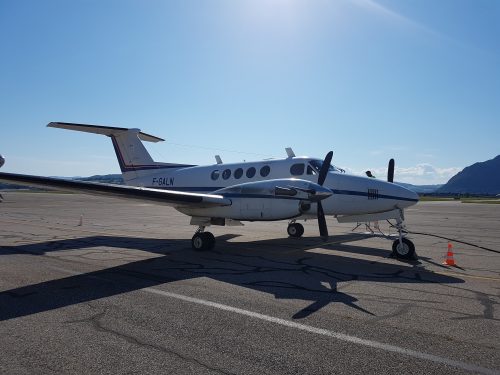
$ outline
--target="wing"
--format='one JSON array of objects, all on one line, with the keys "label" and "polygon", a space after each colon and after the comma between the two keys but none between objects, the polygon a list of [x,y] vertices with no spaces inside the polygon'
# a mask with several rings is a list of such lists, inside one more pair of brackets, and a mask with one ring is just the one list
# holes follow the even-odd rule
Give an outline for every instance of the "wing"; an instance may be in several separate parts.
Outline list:
[{"label": "wing", "polygon": [[20,185],[54,189],[64,191],[75,192],[92,195],[100,195],[130,199],[138,201],[150,201],[161,204],[176,207],[186,206],[199,207],[226,206],[231,204],[231,200],[223,197],[222,195],[189,193],[167,190],[147,188],[110,184],[85,182],[45,177],[38,176],[6,173],[0,173],[0,182],[9,183]]}]

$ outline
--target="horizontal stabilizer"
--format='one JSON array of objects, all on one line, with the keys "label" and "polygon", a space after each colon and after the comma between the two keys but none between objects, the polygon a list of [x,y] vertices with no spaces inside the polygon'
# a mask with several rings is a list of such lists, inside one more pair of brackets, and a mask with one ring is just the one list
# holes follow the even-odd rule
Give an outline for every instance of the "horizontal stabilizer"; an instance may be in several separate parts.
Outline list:
[{"label": "horizontal stabilizer", "polygon": [[82,124],[59,122],[51,122],[46,126],[56,128],[79,131],[83,132],[106,135],[106,136],[110,136],[129,131],[136,132],[139,138],[144,141],[155,142],[164,141],[164,139],[148,134],[141,132],[140,129],[132,129],[126,128],[95,125]]}]

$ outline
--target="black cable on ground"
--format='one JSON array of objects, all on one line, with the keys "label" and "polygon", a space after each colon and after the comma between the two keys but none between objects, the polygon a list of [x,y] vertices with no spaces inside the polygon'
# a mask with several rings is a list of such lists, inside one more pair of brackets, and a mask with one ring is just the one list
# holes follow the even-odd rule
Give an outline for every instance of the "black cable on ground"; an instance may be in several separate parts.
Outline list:
[{"label": "black cable on ground", "polygon": [[474,247],[491,252],[495,253],[500,254],[500,251],[488,248],[471,243],[463,241],[456,239],[446,237],[433,234],[420,232],[406,231],[407,233],[412,234],[422,235],[426,236],[430,236],[447,240],[463,244]]},{"label": "black cable on ground", "polygon": [[[433,234],[430,233],[416,232],[405,230],[404,229],[404,233],[421,235],[434,237],[463,244],[481,249],[487,251],[495,253],[500,254],[500,251],[488,248],[471,243],[452,238],[450,238]],[[391,227],[395,228],[397,227],[388,220],[387,221]]]}]

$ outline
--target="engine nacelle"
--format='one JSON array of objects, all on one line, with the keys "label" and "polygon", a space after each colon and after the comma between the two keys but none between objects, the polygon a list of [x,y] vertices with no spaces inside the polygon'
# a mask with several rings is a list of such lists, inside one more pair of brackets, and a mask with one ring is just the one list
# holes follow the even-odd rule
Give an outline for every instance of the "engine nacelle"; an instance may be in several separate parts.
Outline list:
[{"label": "engine nacelle", "polygon": [[303,208],[309,206],[301,203],[301,200],[269,199],[263,198],[259,199],[240,197],[231,197],[232,204],[230,206],[210,207],[203,208],[183,207],[179,207],[176,209],[183,213],[191,216],[224,218],[242,221],[265,221],[290,219],[301,215],[305,212]]},{"label": "engine nacelle", "polygon": [[218,190],[213,193],[231,200],[232,204],[228,206],[221,206],[201,208],[195,207],[179,207],[178,210],[190,216],[226,218],[242,221],[259,221],[291,219],[312,211],[311,204],[332,195],[332,191],[309,181],[297,179],[277,179],[240,184]]}]

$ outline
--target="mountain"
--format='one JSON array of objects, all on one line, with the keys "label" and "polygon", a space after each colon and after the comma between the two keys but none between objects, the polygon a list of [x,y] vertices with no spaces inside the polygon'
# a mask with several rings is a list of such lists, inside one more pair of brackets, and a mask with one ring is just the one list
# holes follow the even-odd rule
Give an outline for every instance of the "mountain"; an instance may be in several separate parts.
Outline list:
[{"label": "mountain", "polygon": [[120,185],[124,184],[124,182],[121,174],[110,174],[108,175],[96,175],[88,177],[78,177],[72,178],[72,179],[80,181],[93,182],[105,183],[116,184],[120,184]]},{"label": "mountain", "polygon": [[436,185],[414,185],[406,183],[396,182],[394,183],[401,186],[402,186],[417,193],[422,194],[430,194],[436,192],[439,188],[443,186],[442,184]]},{"label": "mountain", "polygon": [[483,162],[479,162],[465,168],[460,172],[454,176],[443,186],[436,191],[437,193],[446,194],[476,194],[493,195],[500,194],[500,154],[493,159]]},{"label": "mountain", "polygon": [[[88,177],[55,177],[60,178],[72,180],[91,182],[107,183],[114,184],[124,184],[123,178],[122,178],[121,174],[111,174],[107,175],[96,175]],[[31,190],[42,191],[46,189],[16,185],[10,184],[0,183],[0,190]]]}]

